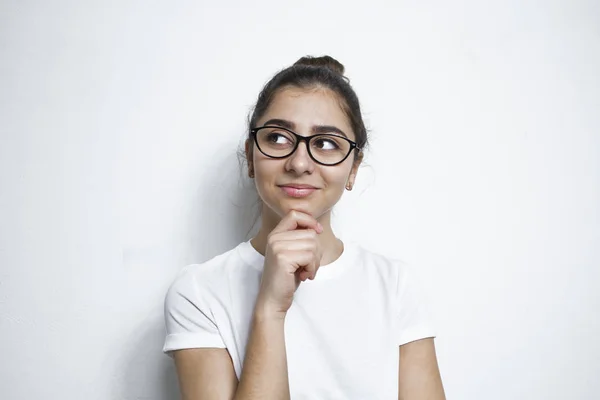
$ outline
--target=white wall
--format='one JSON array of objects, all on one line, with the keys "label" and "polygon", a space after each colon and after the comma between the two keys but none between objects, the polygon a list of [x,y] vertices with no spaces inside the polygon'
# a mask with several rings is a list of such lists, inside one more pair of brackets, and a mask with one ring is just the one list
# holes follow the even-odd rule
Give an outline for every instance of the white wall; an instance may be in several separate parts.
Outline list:
[{"label": "white wall", "polygon": [[448,398],[468,400],[599,399],[600,383],[600,10],[597,2],[569,1],[306,2],[170,2],[128,1],[3,1],[0,5],[0,399],[175,399],[178,392],[172,361],[160,353],[163,339],[162,301],[167,287],[183,264],[203,261],[238,244],[249,226],[252,195],[240,173],[235,154],[244,132],[246,115],[263,83],[276,71],[306,54],[330,54],[343,62],[362,102],[373,143],[355,189],[337,206],[335,225],[341,235],[363,241],[367,247],[420,265],[438,324],[439,359]]}]

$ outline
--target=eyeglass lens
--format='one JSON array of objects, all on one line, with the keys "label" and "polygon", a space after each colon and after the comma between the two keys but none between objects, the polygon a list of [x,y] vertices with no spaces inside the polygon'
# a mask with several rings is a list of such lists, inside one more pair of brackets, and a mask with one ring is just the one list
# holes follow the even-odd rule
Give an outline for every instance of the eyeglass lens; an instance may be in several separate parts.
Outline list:
[{"label": "eyeglass lens", "polygon": [[[321,163],[328,164],[332,164],[339,163],[347,156],[351,149],[351,144],[343,138],[338,136],[325,134],[313,137],[310,141],[309,150],[314,159]],[[259,128],[256,133],[257,142],[260,150],[268,156],[275,157],[284,157],[290,155],[294,150],[296,146],[297,138],[291,133],[283,129],[271,127]]]}]

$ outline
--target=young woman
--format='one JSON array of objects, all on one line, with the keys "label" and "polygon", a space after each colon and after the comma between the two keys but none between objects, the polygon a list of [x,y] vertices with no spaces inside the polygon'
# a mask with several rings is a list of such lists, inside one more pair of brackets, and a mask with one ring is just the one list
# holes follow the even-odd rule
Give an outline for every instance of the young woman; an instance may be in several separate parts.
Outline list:
[{"label": "young woman", "polygon": [[441,400],[445,398],[436,358],[432,330],[410,268],[401,262],[371,252],[356,244],[342,241],[335,236],[330,224],[331,210],[345,191],[353,187],[367,141],[367,134],[361,115],[358,98],[343,74],[344,67],[330,56],[315,58],[305,57],[275,75],[262,90],[252,115],[245,147],[249,176],[254,179],[262,204],[262,224],[256,237],[204,263],[187,266],[169,289],[164,303],[167,332],[164,351],[174,358],[183,400],[236,399],[366,399]]}]

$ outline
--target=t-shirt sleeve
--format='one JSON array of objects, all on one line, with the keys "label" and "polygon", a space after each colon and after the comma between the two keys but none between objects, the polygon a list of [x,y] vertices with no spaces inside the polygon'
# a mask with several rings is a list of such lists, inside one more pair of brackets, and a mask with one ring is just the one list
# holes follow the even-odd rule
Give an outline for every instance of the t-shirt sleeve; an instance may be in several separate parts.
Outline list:
[{"label": "t-shirt sleeve", "polygon": [[402,262],[399,268],[399,272],[397,290],[397,331],[398,345],[402,345],[419,339],[435,337],[436,336],[431,316],[429,311],[426,297],[414,267]]},{"label": "t-shirt sleeve", "polygon": [[164,312],[166,331],[166,337],[163,352],[170,356],[173,350],[196,348],[226,348],[222,339],[206,298],[207,293],[202,293],[198,286],[199,277],[188,270],[181,273],[168,290],[164,302]]}]

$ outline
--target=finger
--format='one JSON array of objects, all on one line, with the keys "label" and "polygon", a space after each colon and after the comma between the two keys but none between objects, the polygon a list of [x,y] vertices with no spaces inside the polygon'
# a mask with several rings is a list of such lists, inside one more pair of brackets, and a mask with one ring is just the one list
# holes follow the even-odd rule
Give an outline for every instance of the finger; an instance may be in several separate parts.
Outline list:
[{"label": "finger", "polygon": [[295,210],[293,210],[284,216],[277,226],[272,230],[271,234],[274,234],[282,232],[295,230],[299,228],[313,229],[319,233],[323,232],[323,228],[319,222],[315,218],[308,214]]},{"label": "finger", "polygon": [[297,270],[300,280],[304,281],[307,279],[313,280],[316,275],[316,265],[314,262],[310,264]]},{"label": "finger", "polygon": [[301,269],[297,274],[298,280],[302,281],[303,282],[310,278],[311,274],[307,271],[303,269]]},{"label": "finger", "polygon": [[[314,279],[318,270],[320,267],[323,255],[321,244],[316,240],[301,240],[293,242],[291,241],[278,242],[278,244],[284,244],[286,247],[285,251],[293,251],[297,252],[302,251],[307,251],[312,254],[312,258],[306,265],[302,265],[308,261],[306,259],[302,259],[303,264],[298,267],[300,269],[309,272],[308,278]],[[294,259],[295,260],[300,261],[300,259]]]},{"label": "finger", "polygon": [[317,248],[315,252],[314,265],[314,271],[310,278],[313,281],[321,265],[321,261],[323,256],[323,252],[320,243],[317,243]]},{"label": "finger", "polygon": [[310,277],[311,280],[314,280],[320,267],[320,263],[321,259],[319,256],[315,256],[314,263],[313,261],[314,269]]},{"label": "finger", "polygon": [[315,230],[311,229],[297,229],[299,230],[281,232],[274,234],[270,234],[270,243],[280,242],[297,241],[303,241],[305,240],[314,242],[318,242],[317,238],[317,234]]},{"label": "finger", "polygon": [[271,251],[274,253],[284,253],[286,256],[291,257],[290,252],[309,251],[313,254],[313,257],[316,257],[318,252],[317,247],[318,245],[314,239],[305,239],[303,240],[277,241],[271,247]]},{"label": "finger", "polygon": [[314,252],[310,250],[303,250],[299,251],[296,251],[286,254],[289,258],[293,260],[296,267],[295,272],[300,271],[300,275],[304,272],[308,273],[308,276],[312,276],[316,270],[316,266],[314,258]]}]

